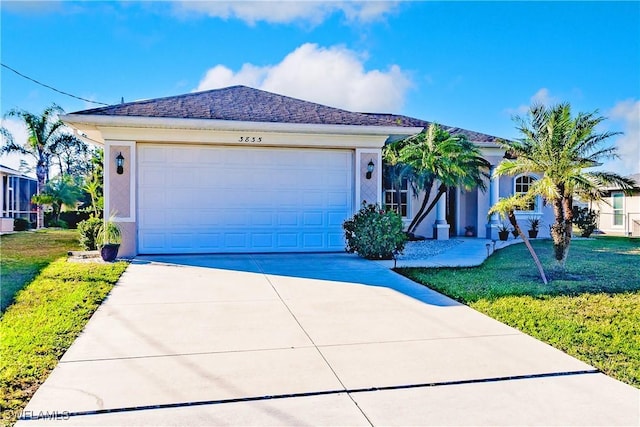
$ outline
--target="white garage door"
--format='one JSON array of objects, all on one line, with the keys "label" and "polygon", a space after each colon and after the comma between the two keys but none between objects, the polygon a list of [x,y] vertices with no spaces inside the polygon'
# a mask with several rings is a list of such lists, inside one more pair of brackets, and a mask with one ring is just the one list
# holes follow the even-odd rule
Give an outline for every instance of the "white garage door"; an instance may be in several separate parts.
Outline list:
[{"label": "white garage door", "polygon": [[179,253],[337,251],[344,249],[342,222],[353,213],[353,154],[347,150],[289,149],[175,146],[148,145],[139,145],[138,250],[141,254]]}]

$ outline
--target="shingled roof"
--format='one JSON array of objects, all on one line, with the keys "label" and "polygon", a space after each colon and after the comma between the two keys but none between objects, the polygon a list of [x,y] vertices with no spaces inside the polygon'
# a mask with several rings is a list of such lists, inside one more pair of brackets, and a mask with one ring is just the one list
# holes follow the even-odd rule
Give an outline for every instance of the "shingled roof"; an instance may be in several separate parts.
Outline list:
[{"label": "shingled roof", "polygon": [[[379,126],[415,127],[427,127],[429,122],[401,115],[363,113],[353,112],[268,92],[244,86],[234,86],[225,88],[154,99],[119,104],[76,112],[71,114],[84,115],[129,116],[164,118],[205,119],[233,121],[304,124]],[[474,141],[493,142],[496,137],[458,128],[442,126],[452,134],[466,134],[468,138]]]}]

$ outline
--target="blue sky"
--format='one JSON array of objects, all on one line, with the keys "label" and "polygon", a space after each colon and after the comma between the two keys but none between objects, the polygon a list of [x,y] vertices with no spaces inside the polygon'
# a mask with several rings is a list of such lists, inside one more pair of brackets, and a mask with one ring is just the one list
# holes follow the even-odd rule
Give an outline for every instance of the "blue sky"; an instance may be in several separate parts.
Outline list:
[{"label": "blue sky", "polygon": [[[242,84],[354,111],[392,112],[508,138],[518,137],[510,116],[523,113],[533,101],[550,104],[570,101],[575,112],[597,110],[610,118],[600,130],[624,131],[624,135],[610,140],[618,146],[623,159],[607,166],[623,174],[640,172],[640,2],[307,2],[195,2],[125,2],[1,1],[1,62],[46,84],[87,99],[109,103],[175,95],[198,90]],[[67,97],[35,84],[1,68],[1,113],[16,107],[38,113],[53,102],[71,112],[95,106],[87,102]],[[23,134],[15,122],[2,121],[20,139]],[[3,158],[1,163],[15,166],[15,159]]]}]

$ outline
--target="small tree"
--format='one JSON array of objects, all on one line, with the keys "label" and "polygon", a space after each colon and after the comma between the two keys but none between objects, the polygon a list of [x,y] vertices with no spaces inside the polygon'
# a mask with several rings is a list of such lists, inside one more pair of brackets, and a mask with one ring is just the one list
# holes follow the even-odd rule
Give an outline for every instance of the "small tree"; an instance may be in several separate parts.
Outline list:
[{"label": "small tree", "polygon": [[90,172],[86,178],[83,190],[89,195],[90,201],[90,205],[85,209],[90,211],[95,218],[100,217],[104,205],[103,188],[103,151],[100,149],[94,151],[91,162],[91,168]]},{"label": "small tree", "polygon": [[58,176],[49,181],[41,193],[33,196],[32,202],[41,205],[47,205],[51,207],[56,222],[60,222],[60,214],[64,206],[71,208],[75,208],[82,195],[82,190],[71,176],[66,175],[62,176]]},{"label": "small tree", "polygon": [[543,267],[538,257],[527,236],[523,232],[518,223],[515,214],[515,210],[522,209],[526,207],[530,202],[530,196],[515,195],[508,198],[501,199],[493,206],[489,209],[489,214],[498,213],[502,219],[507,218],[513,228],[522,239],[530,253],[538,270],[542,280],[545,285],[548,283]]}]

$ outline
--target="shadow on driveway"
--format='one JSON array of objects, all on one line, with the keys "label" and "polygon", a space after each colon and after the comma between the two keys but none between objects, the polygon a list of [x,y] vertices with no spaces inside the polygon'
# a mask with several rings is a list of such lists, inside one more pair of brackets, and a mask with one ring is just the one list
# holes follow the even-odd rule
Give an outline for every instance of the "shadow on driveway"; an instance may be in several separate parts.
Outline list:
[{"label": "shadow on driveway", "polygon": [[283,254],[264,254],[158,255],[139,256],[132,262],[140,264],[152,262],[192,267],[199,267],[262,274],[330,281],[389,288],[427,304],[444,307],[449,306],[457,306],[461,304],[447,297],[394,272],[376,262],[367,260],[351,254],[341,253],[285,253]]}]

